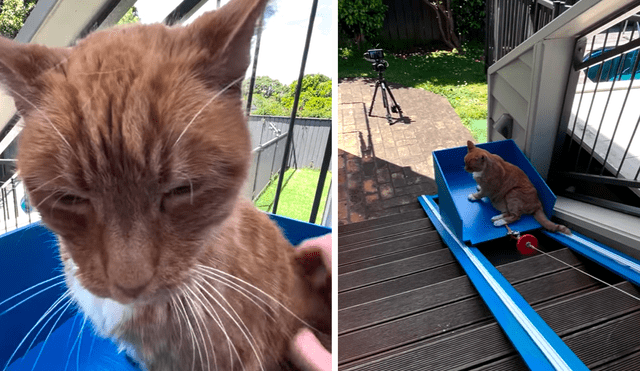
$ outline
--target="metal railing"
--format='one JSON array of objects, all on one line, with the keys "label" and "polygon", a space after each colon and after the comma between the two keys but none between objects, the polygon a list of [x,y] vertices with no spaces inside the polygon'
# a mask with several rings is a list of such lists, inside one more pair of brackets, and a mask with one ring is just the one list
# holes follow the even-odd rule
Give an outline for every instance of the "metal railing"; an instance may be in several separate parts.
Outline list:
[{"label": "metal railing", "polygon": [[566,10],[579,0],[554,1],[546,0],[486,0],[486,25],[487,23],[485,46],[485,68],[487,68],[511,51]]},{"label": "metal railing", "polygon": [[31,205],[27,196],[26,190],[22,182],[18,178],[16,174],[0,186],[0,211],[3,215],[0,218],[0,233],[5,233],[18,228],[25,226],[34,222],[40,220],[40,215]]},{"label": "metal railing", "polygon": [[[283,137],[269,146],[263,145],[261,149],[256,151],[255,155],[262,158],[268,157],[271,146],[278,149],[271,160],[270,173],[275,169],[283,171],[290,166],[290,159],[295,157],[295,146],[299,143],[294,143],[294,137],[299,130],[296,124],[297,109],[308,51],[318,2],[314,0],[312,5],[306,41],[301,63],[299,82],[294,95],[294,102],[288,128]],[[61,35],[60,40],[55,41],[56,46],[72,43],[76,38],[81,37],[92,31],[106,28],[115,24],[135,2],[135,0],[106,0],[91,2],[80,8],[84,13],[82,20],[73,21],[77,24],[70,35]],[[16,39],[22,42],[41,42],[38,38],[38,34],[51,33],[49,28],[55,27],[55,23],[61,21],[61,14],[56,14],[60,0],[40,0]],[[185,21],[208,0],[183,0],[176,7],[165,19],[165,24],[175,24]],[[0,132],[0,142],[6,137],[6,142],[10,140],[10,132],[20,130],[19,125],[15,125],[19,120],[18,115],[13,116]],[[330,162],[330,156],[324,156],[321,168],[321,175],[318,184],[321,188]],[[255,64],[259,61],[258,52],[260,44],[258,40],[255,44],[255,53],[253,73],[251,80],[255,79]],[[255,174],[252,192],[259,191],[255,179],[260,172],[260,168],[256,162],[255,168],[251,167]],[[281,179],[281,174],[276,195],[274,213],[276,213],[279,195],[282,188]],[[315,196],[312,209],[316,210],[321,200]],[[9,198],[3,200],[5,206],[19,201]],[[325,150],[330,147],[330,135],[324,142]],[[74,7],[79,5],[66,1],[66,6]],[[330,206],[328,202],[324,214],[330,213]],[[221,0],[216,0],[219,8]],[[281,166],[275,166],[276,162],[280,162]],[[250,98],[253,91],[249,91]],[[14,214],[5,214],[9,216]]]},{"label": "metal railing", "polygon": [[640,132],[640,107],[638,103],[640,99],[640,17],[634,15],[602,32],[588,35],[579,39],[574,58],[574,69],[578,75],[568,90],[565,104],[566,108],[554,153],[551,177],[559,194],[564,196],[640,217]]},{"label": "metal railing", "polygon": [[[275,174],[279,173],[281,164],[278,160],[284,156],[285,143],[288,133],[284,133],[253,149],[252,154],[252,163],[249,172],[249,178],[246,184],[247,189],[245,195],[255,201],[266,188]],[[292,152],[291,157],[294,157]]]}]

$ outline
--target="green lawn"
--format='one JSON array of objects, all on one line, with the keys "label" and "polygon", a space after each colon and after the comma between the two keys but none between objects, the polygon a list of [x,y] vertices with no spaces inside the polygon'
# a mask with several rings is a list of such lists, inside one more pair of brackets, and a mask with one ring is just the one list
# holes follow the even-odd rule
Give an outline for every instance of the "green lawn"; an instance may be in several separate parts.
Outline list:
[{"label": "green lawn", "polygon": [[[308,222],[310,217],[312,207],[320,172],[319,170],[304,168],[302,169],[290,169],[285,172],[283,187],[278,205],[277,214]],[[265,190],[255,202],[256,207],[264,211],[271,211],[278,182],[278,177],[276,174]],[[320,224],[325,205],[331,180],[331,172],[328,172],[325,180],[322,198],[316,219],[316,223]]]},{"label": "green lawn", "polygon": [[[385,52],[385,60],[389,61],[389,66],[384,75],[389,82],[397,83],[405,86],[424,89],[446,97],[467,128],[478,142],[486,142],[486,125],[473,124],[473,120],[487,119],[487,85],[482,54],[483,49],[481,44],[471,44],[464,47],[465,54],[461,55],[456,52],[442,51],[415,53],[398,53],[394,54]],[[339,48],[338,78],[357,77],[367,77],[376,78],[377,74],[369,63],[362,58],[362,53],[356,49],[344,48]]]}]

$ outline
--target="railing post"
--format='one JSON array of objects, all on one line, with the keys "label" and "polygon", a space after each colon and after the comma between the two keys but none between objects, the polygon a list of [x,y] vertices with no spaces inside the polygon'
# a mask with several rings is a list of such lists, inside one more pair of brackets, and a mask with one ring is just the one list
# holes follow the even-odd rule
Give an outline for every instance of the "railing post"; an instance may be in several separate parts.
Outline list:
[{"label": "railing post", "polygon": [[252,98],[256,78],[258,57],[261,42],[261,38],[262,30],[264,22],[264,15],[259,18],[259,22],[257,27],[258,29],[255,47],[254,53],[254,57],[251,76],[249,89],[247,99],[247,109],[246,107],[247,116],[249,116],[251,112]]},{"label": "railing post", "polygon": [[16,228],[18,228],[18,214],[17,195],[15,183],[15,178],[11,178],[11,183],[13,195],[14,205],[14,213]]},{"label": "railing post", "polygon": [[3,188],[0,189],[1,190],[3,205],[3,215],[5,230],[5,234],[8,230],[7,221],[8,208],[7,205],[7,201],[6,190]]},{"label": "railing post", "polygon": [[315,223],[323,191],[325,180],[331,159],[331,135],[332,131],[330,127],[328,138],[325,149],[325,152],[318,181],[314,200],[309,221],[311,223]]},{"label": "railing post", "polygon": [[282,164],[278,181],[278,185],[276,190],[276,194],[274,199],[273,214],[276,214],[284,176],[290,152],[291,145],[293,137],[293,130],[297,113],[297,111],[304,73],[313,26],[318,3],[318,0],[314,0],[312,6],[307,34],[300,71],[299,77],[294,98],[288,134]]}]

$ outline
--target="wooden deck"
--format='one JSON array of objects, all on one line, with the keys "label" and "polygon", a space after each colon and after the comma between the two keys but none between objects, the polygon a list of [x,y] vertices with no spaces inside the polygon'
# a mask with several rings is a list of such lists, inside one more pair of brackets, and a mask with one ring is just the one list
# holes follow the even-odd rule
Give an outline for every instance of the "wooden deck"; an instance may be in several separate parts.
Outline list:
[{"label": "wooden deck", "polygon": [[[415,211],[339,227],[338,266],[338,325],[339,331],[338,352],[339,370],[528,370],[525,365],[430,222],[423,210]],[[591,370],[640,370],[640,301],[603,284],[544,255],[525,257],[518,254],[512,241],[504,239],[480,245],[480,249],[514,287]],[[610,283],[640,298],[639,289],[542,235],[537,235],[541,249],[569,264]]]}]

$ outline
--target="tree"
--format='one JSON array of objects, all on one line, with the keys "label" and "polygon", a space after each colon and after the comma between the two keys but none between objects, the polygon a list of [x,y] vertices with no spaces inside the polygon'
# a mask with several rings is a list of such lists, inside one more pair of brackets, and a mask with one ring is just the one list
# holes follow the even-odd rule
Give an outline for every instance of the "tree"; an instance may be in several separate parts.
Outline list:
[{"label": "tree", "polygon": [[[314,74],[312,75],[306,75],[303,77],[298,105],[298,116],[303,117],[317,117],[330,118],[332,105],[331,94],[332,83],[330,78],[321,74]],[[285,106],[290,110],[293,108],[293,103],[295,96],[295,92],[297,85],[297,80],[289,85],[289,92],[282,100]]]},{"label": "tree", "polygon": [[139,23],[140,19],[136,8],[132,6],[118,22],[117,25],[121,25],[135,23]]},{"label": "tree", "polygon": [[[267,76],[256,77],[254,88],[254,94],[260,94],[266,98],[273,96],[275,96],[278,101],[288,92],[289,87],[283,84],[279,81],[271,78]],[[246,80],[244,84],[248,86],[249,80]]]},{"label": "tree", "polygon": [[1,8],[0,13],[0,34],[5,37],[14,38],[18,33],[22,27],[26,19],[36,4],[37,0],[0,0],[0,4]]},{"label": "tree", "polygon": [[[295,90],[297,86],[297,80],[289,85],[285,85],[274,79],[264,76],[258,76],[255,82],[252,100],[252,104],[255,108],[251,113],[258,115],[289,116],[291,112],[295,95]],[[297,115],[300,117],[311,117],[330,118],[332,105],[331,96],[332,81],[329,77],[319,74],[310,74],[303,77]],[[249,80],[245,80],[243,90],[246,94],[248,91]]]},{"label": "tree", "polygon": [[382,26],[387,10],[387,6],[380,0],[339,0],[338,5],[339,33],[353,40],[358,44],[365,40],[375,40],[378,36],[379,31]]},{"label": "tree", "polygon": [[458,50],[458,52],[462,53],[461,43],[455,31],[454,26],[453,13],[452,15],[450,0],[423,0],[423,2],[435,11],[440,32],[444,42],[449,48]]},{"label": "tree", "polygon": [[457,33],[461,38],[461,42],[468,40],[474,40],[483,42],[485,36],[484,27],[486,11],[486,7],[485,0],[451,0],[451,8],[453,15]]}]

